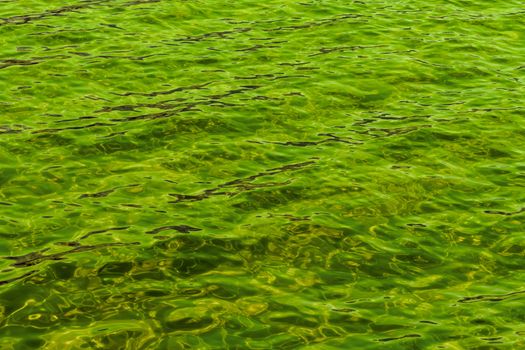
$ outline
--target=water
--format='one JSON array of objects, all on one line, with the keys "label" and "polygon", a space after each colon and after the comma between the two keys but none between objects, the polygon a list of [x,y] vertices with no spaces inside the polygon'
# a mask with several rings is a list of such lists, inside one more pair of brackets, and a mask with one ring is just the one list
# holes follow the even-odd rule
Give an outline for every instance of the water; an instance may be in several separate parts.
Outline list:
[{"label": "water", "polygon": [[525,38],[524,1],[472,1],[327,1],[317,0],[219,1],[117,0],[69,1],[1,0],[0,11],[0,349],[525,349],[525,231],[525,120],[523,115]]}]

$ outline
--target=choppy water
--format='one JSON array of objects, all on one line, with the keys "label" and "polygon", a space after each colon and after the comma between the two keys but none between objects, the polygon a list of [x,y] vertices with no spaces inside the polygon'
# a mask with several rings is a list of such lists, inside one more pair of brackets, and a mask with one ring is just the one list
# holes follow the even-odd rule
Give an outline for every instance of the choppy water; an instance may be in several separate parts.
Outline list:
[{"label": "choppy water", "polygon": [[524,113],[525,3],[521,1],[431,1],[245,0],[235,1],[103,0],[81,1],[1,0],[0,9],[0,349],[525,349],[525,124]]}]

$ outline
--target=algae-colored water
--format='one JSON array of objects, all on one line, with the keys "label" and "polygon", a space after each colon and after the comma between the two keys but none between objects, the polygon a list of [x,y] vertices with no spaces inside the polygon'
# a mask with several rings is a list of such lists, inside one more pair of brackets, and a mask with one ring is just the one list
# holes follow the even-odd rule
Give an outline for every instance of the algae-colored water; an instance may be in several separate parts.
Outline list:
[{"label": "algae-colored water", "polygon": [[525,2],[513,0],[470,1],[316,0],[223,1],[117,0],[0,0],[0,349],[525,349],[525,121],[524,116]]}]

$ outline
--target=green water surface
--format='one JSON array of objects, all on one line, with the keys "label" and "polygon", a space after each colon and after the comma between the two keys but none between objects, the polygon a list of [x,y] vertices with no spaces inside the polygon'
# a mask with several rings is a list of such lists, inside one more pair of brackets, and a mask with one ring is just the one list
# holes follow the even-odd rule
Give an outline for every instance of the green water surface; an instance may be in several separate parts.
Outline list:
[{"label": "green water surface", "polygon": [[0,0],[0,349],[460,349],[525,349],[525,2],[516,0],[177,0]]}]

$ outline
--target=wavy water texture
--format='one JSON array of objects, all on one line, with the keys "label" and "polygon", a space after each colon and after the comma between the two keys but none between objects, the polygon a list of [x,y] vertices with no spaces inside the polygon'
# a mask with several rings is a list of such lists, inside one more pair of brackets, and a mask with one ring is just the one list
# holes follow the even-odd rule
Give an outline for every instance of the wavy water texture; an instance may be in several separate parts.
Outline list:
[{"label": "wavy water texture", "polygon": [[147,0],[0,0],[0,349],[525,349],[525,272],[525,120],[524,116],[525,2],[513,0],[472,1],[310,0],[229,1]]}]

